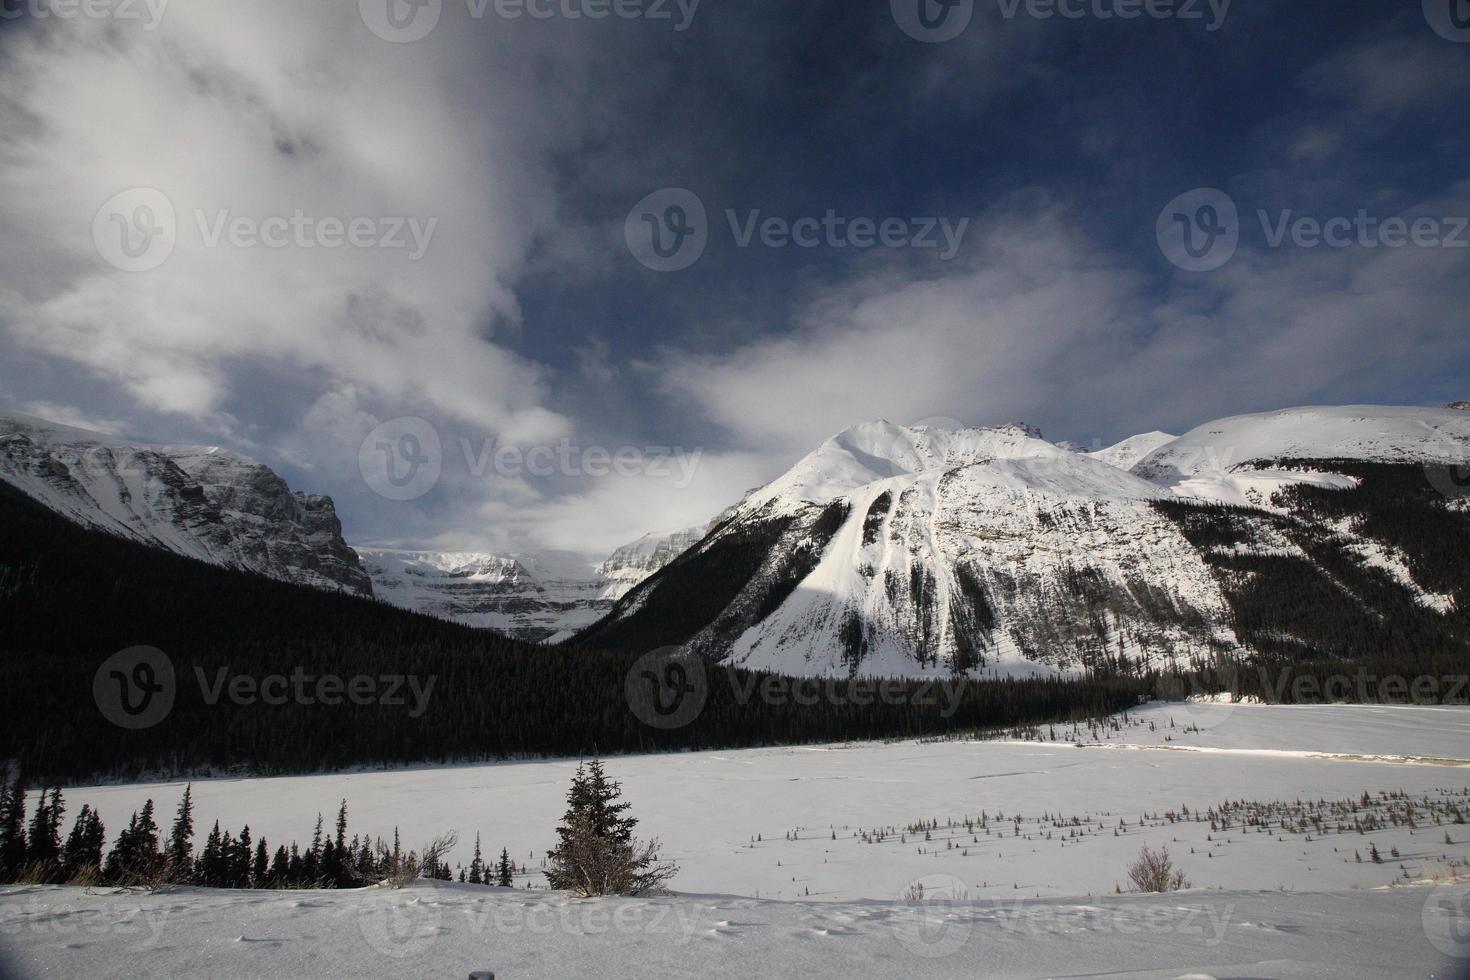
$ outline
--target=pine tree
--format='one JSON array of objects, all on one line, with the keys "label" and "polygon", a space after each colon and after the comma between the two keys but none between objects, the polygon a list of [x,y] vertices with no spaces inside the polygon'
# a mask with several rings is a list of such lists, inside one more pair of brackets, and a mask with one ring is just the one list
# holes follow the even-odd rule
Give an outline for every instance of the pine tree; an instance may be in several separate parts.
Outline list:
[{"label": "pine tree", "polygon": [[496,878],[496,884],[502,887],[511,888],[514,884],[514,869],[508,853],[508,849],[503,848],[497,867]]},{"label": "pine tree", "polygon": [[4,786],[4,779],[0,776],[0,881],[13,882],[19,875],[25,864],[27,846],[24,822],[26,803],[26,795],[21,776],[17,773],[13,783],[9,787]]},{"label": "pine tree", "polygon": [[67,839],[63,850],[61,880],[69,882],[88,872],[101,872],[103,834],[99,817],[89,806],[84,804]]},{"label": "pine tree", "polygon": [[204,887],[219,887],[223,884],[224,871],[223,838],[218,820],[216,820],[197,862],[195,880]]},{"label": "pine tree", "polygon": [[484,863],[482,857],[480,836],[477,832],[475,843],[474,852],[467,879],[468,883],[477,884],[485,884]]},{"label": "pine tree", "polygon": [[280,888],[286,885],[290,878],[290,859],[286,848],[283,844],[276,851],[272,861],[269,874],[270,886],[274,888]]},{"label": "pine tree", "polygon": [[250,874],[254,850],[249,826],[245,825],[240,836],[234,843],[228,870],[229,887],[245,889],[251,887]]},{"label": "pine tree", "polygon": [[133,813],[128,828],[121,832],[106,860],[105,875],[112,882],[125,885],[152,883],[162,869],[164,857],[158,850],[158,829],[153,819],[154,805],[151,799],[146,801],[142,811]]},{"label": "pine tree", "polygon": [[334,840],[328,843],[323,858],[323,875],[332,887],[344,887],[350,884],[347,870],[350,863],[350,853],[347,849],[346,833],[347,827],[347,801],[342,799],[336,823],[336,832]]},{"label": "pine tree", "polygon": [[192,785],[188,784],[180,802],[170,834],[166,860],[170,879],[174,881],[183,881],[189,879],[193,873],[192,839],[194,835],[192,796]]},{"label": "pine tree", "polygon": [[586,896],[614,894],[640,894],[659,888],[678,871],[675,865],[659,862],[657,840],[641,845],[632,835],[638,820],[626,815],[631,805],[621,799],[621,785],[607,779],[600,760],[594,760],[586,767],[579,766],[568,794],[568,810],[558,831],[559,845],[548,854],[547,879],[552,888],[576,891]]},{"label": "pine tree", "polygon": [[267,841],[263,836],[257,843],[251,871],[252,888],[264,888],[268,886],[269,870],[269,857]]},{"label": "pine tree", "polygon": [[316,883],[322,874],[322,866],[324,835],[324,823],[322,815],[318,813],[316,825],[310,849],[303,856],[303,874],[308,882]]},{"label": "pine tree", "polygon": [[305,871],[304,861],[296,843],[293,841],[291,847],[288,863],[287,883],[292,886],[297,886],[306,883],[307,877]]},{"label": "pine tree", "polygon": [[43,789],[41,793],[31,823],[27,839],[26,864],[32,867],[46,881],[51,881],[59,874],[61,855],[60,821],[65,806],[58,788],[53,790],[49,798]]}]

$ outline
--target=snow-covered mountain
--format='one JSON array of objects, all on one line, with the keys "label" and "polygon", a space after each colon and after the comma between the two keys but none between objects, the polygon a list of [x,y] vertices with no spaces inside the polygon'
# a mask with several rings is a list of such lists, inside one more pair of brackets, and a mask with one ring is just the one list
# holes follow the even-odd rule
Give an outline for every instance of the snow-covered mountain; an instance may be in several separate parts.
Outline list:
[{"label": "snow-covered mountain", "polygon": [[[1313,581],[1359,614],[1369,607],[1386,630],[1455,632],[1438,620],[1459,615],[1461,581],[1432,552],[1440,532],[1470,535],[1469,519],[1425,481],[1425,465],[1470,461],[1470,415],[1452,410],[1350,407],[1295,410],[1221,420],[1176,438],[1153,432],[1092,455],[1068,451],[1024,426],[956,430],[867,423],[835,436],[770,484],[753,492],[698,545],[626,595],[607,618],[582,635],[588,642],[635,651],[677,644],[717,661],[796,674],[1026,673],[1131,662],[1198,664],[1222,654],[1246,656],[1292,644],[1329,653],[1328,628],[1313,620],[1262,625],[1256,613],[1262,583],[1287,590]],[[1422,539],[1379,519],[1384,509],[1415,507]],[[1249,508],[1238,516],[1206,504]]]},{"label": "snow-covered mountain", "polygon": [[78,523],[124,536],[177,553],[301,584],[371,594],[372,585],[345,541],[331,498],[294,491],[267,466],[245,456],[214,447],[149,446],[21,415],[0,417],[0,478],[52,509]]},{"label": "snow-covered mountain", "polygon": [[704,526],[648,535],[619,549],[601,563],[571,552],[543,551],[508,554],[416,552],[358,548],[364,567],[373,580],[376,595],[401,607],[539,642],[555,643],[565,639],[603,617],[625,593],[703,537]]}]

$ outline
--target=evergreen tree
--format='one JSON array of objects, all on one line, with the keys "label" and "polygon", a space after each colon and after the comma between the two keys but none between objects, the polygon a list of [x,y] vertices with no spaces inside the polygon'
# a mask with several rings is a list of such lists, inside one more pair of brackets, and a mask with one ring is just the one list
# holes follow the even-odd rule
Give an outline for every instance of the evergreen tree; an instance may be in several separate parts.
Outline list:
[{"label": "evergreen tree", "polygon": [[155,808],[152,800],[148,799],[140,811],[135,842],[141,872],[152,875],[156,871],[163,860],[159,848],[159,830],[154,817]]},{"label": "evergreen tree", "polygon": [[484,865],[482,857],[480,836],[477,832],[472,862],[468,871],[467,883],[480,884],[485,884]]},{"label": "evergreen tree", "polygon": [[167,855],[167,862],[170,879],[176,881],[184,881],[193,875],[192,839],[194,834],[192,796],[192,785],[188,784],[180,802],[170,834]]},{"label": "evergreen tree", "polygon": [[26,863],[32,867],[47,881],[54,880],[60,873],[62,845],[60,833],[60,821],[65,808],[59,788],[55,788],[49,798],[43,789],[40,795],[31,823],[27,841]]},{"label": "evergreen tree", "polygon": [[103,861],[103,851],[104,831],[98,814],[87,805],[83,805],[63,850],[62,865],[63,880],[70,881],[89,871],[100,873]]},{"label": "evergreen tree", "polygon": [[10,882],[16,880],[25,864],[27,846],[24,822],[26,793],[19,772],[12,784],[5,788],[3,778],[0,778],[0,881]]},{"label": "evergreen tree", "polygon": [[220,887],[224,877],[224,863],[223,840],[220,825],[217,819],[208,837],[197,863],[195,879],[199,884],[208,887]]},{"label": "evergreen tree", "polygon": [[290,874],[290,862],[288,852],[283,844],[276,851],[271,863],[269,874],[269,883],[272,888],[281,888],[288,882]]},{"label": "evergreen tree", "polygon": [[585,896],[615,894],[640,894],[657,889],[677,872],[677,867],[659,861],[657,840],[642,845],[632,837],[636,819],[626,815],[630,805],[621,799],[621,784],[608,780],[599,759],[585,767],[579,766],[568,794],[568,809],[562,825],[557,829],[559,845],[548,854],[547,878],[552,888],[577,891]]},{"label": "evergreen tree", "polygon": [[503,848],[497,867],[496,876],[496,885],[508,888],[513,887],[514,881],[514,867],[509,857],[508,848]]},{"label": "evergreen tree", "polygon": [[112,882],[124,885],[153,882],[163,869],[164,856],[159,850],[158,828],[154,822],[154,805],[151,799],[146,801],[142,811],[133,813],[127,829],[120,833],[106,861],[105,875]]},{"label": "evergreen tree", "polygon": [[315,883],[322,876],[322,867],[324,834],[323,830],[324,826],[322,815],[318,813],[316,825],[310,849],[303,856],[303,875],[308,882]]},{"label": "evergreen tree", "polygon": [[232,849],[228,875],[229,887],[245,889],[251,887],[250,875],[254,851],[251,833],[248,824],[242,830],[240,837],[236,840]]},{"label": "evergreen tree", "polygon": [[251,870],[251,880],[253,888],[264,888],[268,886],[269,864],[269,853],[266,839],[262,837],[257,843]]}]

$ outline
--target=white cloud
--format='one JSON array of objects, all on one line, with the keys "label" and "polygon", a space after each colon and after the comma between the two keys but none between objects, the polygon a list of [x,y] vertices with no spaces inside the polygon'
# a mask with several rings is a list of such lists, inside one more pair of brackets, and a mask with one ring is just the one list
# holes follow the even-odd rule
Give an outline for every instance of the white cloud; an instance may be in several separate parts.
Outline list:
[{"label": "white cloud", "polygon": [[[1148,429],[1201,422],[1223,414],[1280,406],[1366,385],[1389,385],[1470,351],[1461,313],[1470,300],[1470,249],[1310,249],[1245,247],[1226,268],[1211,274],[1172,273],[1156,280],[1085,238],[1062,208],[1035,213],[995,213],[976,222],[983,231],[965,259],[941,268],[888,264],[869,268],[809,299],[790,334],[761,338],[721,358],[682,351],[669,354],[663,375],[667,390],[725,428],[738,445],[795,455],[854,422],[881,417],[903,423],[941,414],[977,424],[1018,420],[1071,425],[1070,436]],[[1439,215],[1470,214],[1470,185],[1408,212]]]},{"label": "white cloud", "polygon": [[[430,405],[448,415],[519,437],[546,438],[564,431],[565,420],[543,407],[544,383],[539,367],[483,339],[495,324],[519,319],[513,285],[536,238],[555,225],[554,193],[542,174],[552,135],[544,121],[519,122],[510,81],[523,67],[501,43],[504,64],[456,41],[452,31],[422,45],[387,45],[364,30],[353,4],[192,0],[171,6],[158,32],[82,19],[11,31],[4,40],[0,80],[11,99],[0,108],[0,124],[11,137],[0,161],[0,261],[8,271],[0,312],[13,341],[81,364],[125,387],[145,408],[205,418],[232,394],[233,368],[241,361],[319,372],[325,381],[348,382],[386,401]],[[415,263],[401,250],[208,247],[197,218],[290,216],[298,210],[313,218],[438,221],[427,254]],[[114,194],[133,187],[158,188],[178,214],[178,246],[163,267],[144,273],[121,272],[104,263],[92,243],[92,216]],[[461,72],[478,71],[486,88],[469,111]]]}]

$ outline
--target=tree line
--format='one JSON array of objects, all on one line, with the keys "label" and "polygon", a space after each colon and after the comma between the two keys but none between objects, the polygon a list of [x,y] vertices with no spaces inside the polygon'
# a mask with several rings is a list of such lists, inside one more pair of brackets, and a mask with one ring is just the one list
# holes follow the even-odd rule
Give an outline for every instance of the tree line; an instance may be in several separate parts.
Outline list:
[{"label": "tree line", "polygon": [[384,881],[400,884],[417,877],[453,881],[456,869],[461,882],[510,888],[525,872],[503,847],[498,860],[485,861],[478,834],[471,865],[451,868],[445,856],[457,839],[447,834],[418,850],[403,848],[397,827],[391,841],[355,834],[348,839],[348,805],[342,800],[333,833],[326,830],[320,814],[308,846],[282,844],[273,850],[265,837],[253,838],[248,824],[236,835],[216,821],[196,853],[192,785],[186,787],[167,833],[162,832],[152,799],[147,800],[105,850],[106,830],[97,811],[84,803],[64,839],[61,833],[67,806],[60,789],[41,790],[32,806],[20,774],[12,780],[0,773],[0,884],[18,883],[92,885],[156,888],[166,885],[190,885],[224,889],[353,888]]},{"label": "tree line", "polygon": [[[922,695],[921,683],[900,684],[898,698],[863,704],[841,680],[816,705],[741,695],[762,689],[766,675],[718,666],[709,668],[707,704],[692,724],[673,730],[650,729],[629,707],[625,686],[636,656],[579,646],[546,648],[399,609],[375,600],[288,584],[174,555],[71,523],[0,483],[0,758],[15,759],[34,784],[157,776],[183,778],[221,772],[262,775],[327,771],[369,764],[468,763],[519,757],[567,757],[945,735],[1112,714],[1149,689],[1145,678],[1019,679],[965,684],[955,710]],[[224,670],[228,676],[331,675],[342,678],[406,675],[435,683],[426,710],[416,717],[407,705],[235,702],[227,693],[210,703],[206,690]],[[92,687],[100,664],[114,652],[142,644],[159,648],[172,660],[178,694],[167,717],[151,728],[117,728],[99,712]]]}]

